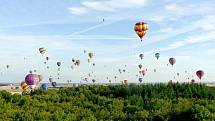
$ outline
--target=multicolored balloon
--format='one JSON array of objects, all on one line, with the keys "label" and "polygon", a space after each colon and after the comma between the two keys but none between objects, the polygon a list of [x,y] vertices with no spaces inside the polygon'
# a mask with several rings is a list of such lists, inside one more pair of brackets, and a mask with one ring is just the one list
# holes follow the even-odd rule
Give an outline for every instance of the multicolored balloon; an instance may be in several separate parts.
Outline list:
[{"label": "multicolored balloon", "polygon": [[46,51],[47,50],[43,47],[39,48],[39,51],[41,55],[44,55]]},{"label": "multicolored balloon", "polygon": [[29,85],[24,81],[22,81],[20,87],[21,85],[22,90],[25,91],[29,88]]},{"label": "multicolored balloon", "polygon": [[142,42],[143,35],[144,37],[147,32],[148,28],[148,24],[144,22],[138,22],[137,24],[136,22],[134,29],[137,35],[140,37],[140,38]]}]

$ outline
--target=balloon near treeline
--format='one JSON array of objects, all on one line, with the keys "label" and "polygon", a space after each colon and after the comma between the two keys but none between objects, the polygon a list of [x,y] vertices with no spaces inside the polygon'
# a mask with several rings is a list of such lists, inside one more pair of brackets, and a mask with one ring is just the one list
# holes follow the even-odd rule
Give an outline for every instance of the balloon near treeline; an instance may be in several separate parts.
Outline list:
[{"label": "balloon near treeline", "polygon": [[143,78],[139,78],[139,79],[140,84],[143,80]]},{"label": "balloon near treeline", "polygon": [[49,83],[45,83],[41,84],[41,88],[44,90],[47,90],[49,85],[47,84]]},{"label": "balloon near treeline", "polygon": [[25,82],[29,85],[34,85],[40,80],[38,75],[34,74],[28,74],[25,78]]},{"label": "balloon near treeline", "polygon": [[22,81],[20,87],[21,85],[22,90],[25,91],[29,88],[29,85],[24,81]]},{"label": "balloon near treeline", "polygon": [[201,80],[204,75],[204,71],[200,70],[199,69],[196,73],[196,74],[200,80]]},{"label": "balloon near treeline", "polygon": [[52,82],[52,86],[55,87],[57,86],[57,83],[56,82]]}]

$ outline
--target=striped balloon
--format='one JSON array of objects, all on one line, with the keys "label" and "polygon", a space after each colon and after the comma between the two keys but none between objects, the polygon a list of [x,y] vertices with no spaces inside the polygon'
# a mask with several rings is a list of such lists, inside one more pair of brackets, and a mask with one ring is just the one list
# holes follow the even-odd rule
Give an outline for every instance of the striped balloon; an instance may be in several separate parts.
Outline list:
[{"label": "striped balloon", "polygon": [[140,38],[142,42],[143,35],[144,37],[147,32],[148,28],[148,24],[143,22],[138,22],[137,24],[136,22],[134,29],[136,33]]}]

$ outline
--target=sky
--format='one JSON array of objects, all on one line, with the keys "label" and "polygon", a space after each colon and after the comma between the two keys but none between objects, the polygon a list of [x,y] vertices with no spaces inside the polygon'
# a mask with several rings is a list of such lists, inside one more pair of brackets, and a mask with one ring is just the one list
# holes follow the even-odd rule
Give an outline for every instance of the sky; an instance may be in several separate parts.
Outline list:
[{"label": "sky", "polygon": [[[0,0],[0,57],[1,61],[0,66],[1,78],[0,82],[14,82],[18,83],[24,80],[26,74],[31,70],[37,69],[37,74],[41,74],[44,78],[43,82],[47,82],[50,75],[57,82],[67,82],[68,79],[74,82],[83,82],[80,77],[86,77],[87,74],[93,72],[92,76],[89,79],[89,81],[94,78],[98,83],[103,82],[108,82],[107,77],[114,82],[119,82],[126,79],[130,82],[138,82],[138,65],[142,64],[144,69],[148,68],[146,74],[142,80],[147,83],[156,82],[167,82],[171,80],[182,82],[189,82],[192,78],[199,82],[211,82],[215,81],[215,76],[214,72],[215,68],[215,47],[215,1],[211,0],[174,0],[160,0],[159,2],[156,0],[44,0]],[[148,23],[149,29],[141,42],[134,30],[135,23],[141,21]],[[88,65],[86,53],[84,55],[84,50],[95,53],[92,62],[95,62],[96,66],[92,68],[92,63]],[[80,59],[81,65],[71,70],[72,58]],[[199,80],[195,74],[197,70],[203,70],[205,74],[202,80]],[[60,80],[57,79],[57,67],[56,62],[62,62],[60,76]],[[174,57],[177,61],[173,67],[167,66],[170,57]],[[46,56],[50,57],[49,63],[50,68],[49,71],[44,63]],[[43,57],[39,52],[40,47],[46,48],[46,52]],[[119,74],[118,69],[126,69],[126,73]],[[160,57],[157,61],[154,54],[160,52]],[[143,61],[138,57],[140,53],[144,54]],[[7,70],[6,65],[11,65]],[[114,76],[117,76],[117,80],[114,80]],[[155,68],[157,72],[152,72]],[[175,75],[180,72],[180,76]]]}]

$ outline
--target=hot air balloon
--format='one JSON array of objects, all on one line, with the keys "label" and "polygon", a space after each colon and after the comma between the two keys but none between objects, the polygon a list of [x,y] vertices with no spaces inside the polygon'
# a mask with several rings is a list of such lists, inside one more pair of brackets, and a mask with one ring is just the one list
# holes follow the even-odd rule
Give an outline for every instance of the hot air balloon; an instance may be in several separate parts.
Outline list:
[{"label": "hot air balloon", "polygon": [[173,66],[174,65],[176,61],[175,58],[169,58],[169,63]]},{"label": "hot air balloon", "polygon": [[42,86],[40,87],[44,90],[47,90],[48,88],[48,83],[44,83],[40,85]]},{"label": "hot air balloon", "polygon": [[9,67],[9,65],[6,65],[7,70]]},{"label": "hot air balloon", "polygon": [[29,88],[29,85],[24,81],[22,81],[20,87],[21,85],[22,90],[25,91]]},{"label": "hot air balloon", "polygon": [[75,63],[75,59],[73,57],[72,62]]},{"label": "hot air balloon", "polygon": [[47,62],[44,62],[44,64],[47,64]]},{"label": "hot air balloon", "polygon": [[52,78],[49,78],[49,82],[52,82]]},{"label": "hot air balloon", "polygon": [[47,50],[43,47],[38,49],[40,50],[39,51],[41,55],[44,55],[46,51]]},{"label": "hot air balloon", "polygon": [[196,74],[200,80],[201,80],[201,79],[204,75],[204,71],[200,70],[199,69],[196,73]]},{"label": "hot air balloon", "polygon": [[148,29],[148,24],[143,22],[138,22],[137,24],[136,22],[134,29],[137,35],[140,37],[140,38],[142,42],[143,35],[144,37]]},{"label": "hot air balloon", "polygon": [[79,66],[80,64],[80,60],[76,60],[75,65]]},{"label": "hot air balloon", "polygon": [[126,71],[124,68],[123,70],[124,74]]},{"label": "hot air balloon", "polygon": [[86,50],[84,50],[84,54],[86,54]]},{"label": "hot air balloon", "polygon": [[32,74],[32,71],[30,69],[29,73]]},{"label": "hot air balloon", "polygon": [[147,71],[143,70],[141,72],[143,76],[145,76],[146,72]]},{"label": "hot air balloon", "polygon": [[160,56],[160,54],[159,53],[155,53],[155,56],[158,60]]},{"label": "hot air balloon", "polygon": [[84,78],[84,81],[88,82],[88,78]]},{"label": "hot air balloon", "polygon": [[121,74],[122,73],[121,69],[118,69],[119,73]]},{"label": "hot air balloon", "polygon": [[33,71],[36,72],[36,70]]},{"label": "hot air balloon", "polygon": [[39,80],[39,76],[35,74],[28,74],[25,78],[25,82],[29,85],[35,85]]},{"label": "hot air balloon", "polygon": [[144,56],[145,55],[141,54],[139,56],[142,60]]},{"label": "hot air balloon", "polygon": [[95,66],[95,63],[93,63],[93,66]]},{"label": "hot air balloon", "polygon": [[92,82],[95,83],[95,79],[92,79]]},{"label": "hot air balloon", "polygon": [[61,62],[57,62],[57,66],[61,66]]},{"label": "hot air balloon", "polygon": [[154,72],[156,72],[156,69],[154,69]]},{"label": "hot air balloon", "polygon": [[46,57],[47,62],[50,58],[48,57]]},{"label": "hot air balloon", "polygon": [[142,69],[142,65],[140,64],[138,65],[139,69]]},{"label": "hot air balloon", "polygon": [[47,66],[47,70],[48,69],[51,67]]},{"label": "hot air balloon", "polygon": [[125,85],[128,85],[128,80],[125,80],[123,81]]},{"label": "hot air balloon", "polygon": [[177,73],[177,77],[178,76],[181,74]]},{"label": "hot air balloon", "polygon": [[74,69],[73,65],[69,66],[72,68],[70,69]]},{"label": "hot air balloon", "polygon": [[195,83],[195,80],[193,79],[192,78],[191,83]]},{"label": "hot air balloon", "polygon": [[88,53],[89,58],[92,59],[94,54],[92,53]]},{"label": "hot air balloon", "polygon": [[139,78],[139,79],[140,84],[143,80],[143,78]]},{"label": "hot air balloon", "polygon": [[43,80],[43,76],[42,75],[38,75],[39,79],[39,83],[40,82]]},{"label": "hot air balloon", "polygon": [[56,82],[52,82],[52,86],[55,87],[57,86],[57,83]]}]

